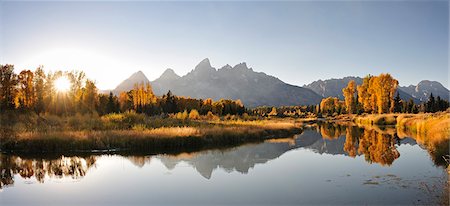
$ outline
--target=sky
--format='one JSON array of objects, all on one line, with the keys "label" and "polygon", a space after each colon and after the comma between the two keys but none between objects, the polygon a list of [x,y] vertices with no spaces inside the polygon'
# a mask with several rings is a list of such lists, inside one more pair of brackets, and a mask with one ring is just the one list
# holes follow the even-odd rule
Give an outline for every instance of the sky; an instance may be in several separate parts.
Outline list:
[{"label": "sky", "polygon": [[376,75],[388,72],[398,79],[402,86],[416,84],[423,79],[439,81],[449,89],[449,1],[323,1],[255,2],[91,2],[84,1],[78,2],[0,1],[0,64],[14,64],[16,71],[27,69],[33,70],[39,65],[44,65],[44,70],[84,70],[89,78],[95,80],[99,89],[112,89],[134,72],[142,70],[151,81],[157,78],[168,68],[172,68],[178,75],[184,75],[193,69],[203,58],[209,58],[213,67],[219,68],[227,64],[234,65],[244,62],[255,70],[275,76],[288,83],[301,86],[316,80],[352,76]]}]

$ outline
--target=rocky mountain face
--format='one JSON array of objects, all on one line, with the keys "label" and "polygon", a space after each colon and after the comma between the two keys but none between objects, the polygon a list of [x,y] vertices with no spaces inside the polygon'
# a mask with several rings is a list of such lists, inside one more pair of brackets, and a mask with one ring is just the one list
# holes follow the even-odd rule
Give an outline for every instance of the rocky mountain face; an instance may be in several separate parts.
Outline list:
[{"label": "rocky mountain face", "polygon": [[145,83],[149,83],[150,82],[142,71],[138,71],[130,76],[130,77],[121,82],[112,92],[116,95],[123,91],[127,91],[132,90],[135,84]]},{"label": "rocky mountain face", "polygon": [[315,81],[307,85],[304,85],[305,88],[308,88],[312,90],[323,97],[337,97],[342,100],[344,99],[342,89],[346,87],[351,80],[354,80],[358,86],[359,85],[362,84],[362,78],[358,77],[343,77],[345,78],[337,79],[333,79],[321,80]]},{"label": "rocky mountain face", "polygon": [[[358,86],[359,85],[362,84],[362,80],[364,80],[360,77],[353,77],[349,76],[351,77],[346,77],[338,79],[333,79],[321,80],[315,81],[307,85],[304,85],[305,88],[308,88],[312,90],[323,97],[337,97],[342,100],[344,99],[342,89],[346,87],[351,80],[354,80]],[[408,92],[404,91],[402,87],[399,87],[397,91],[399,94],[400,98],[406,100],[413,99],[415,103],[419,103],[420,99],[416,98],[413,96]]]},{"label": "rocky mountain face", "polygon": [[434,97],[440,96],[441,98],[442,99],[449,100],[449,95],[450,91],[446,88],[440,83],[436,81],[423,80],[416,85],[412,85],[405,87],[400,87],[400,89],[404,91],[420,101],[428,101],[429,98],[431,94],[432,93]]},{"label": "rocky mountain face", "polygon": [[[281,106],[304,105],[318,104],[323,97],[333,96],[343,100],[342,89],[347,86],[349,81],[354,80],[358,85],[362,83],[362,78],[358,77],[347,77],[336,79],[318,80],[302,87],[288,84],[275,77],[266,74],[262,72],[255,72],[244,63],[241,63],[234,66],[226,65],[219,69],[217,69],[211,66],[209,59],[204,59],[190,72],[183,76],[177,75],[172,69],[168,69],[157,79],[153,81],[149,81],[145,75],[140,71],[135,73],[125,80],[114,89],[113,93],[117,95],[122,91],[130,91],[136,83],[145,83],[150,82],[153,88],[155,94],[160,96],[171,90],[174,95],[203,99],[210,98],[215,100],[226,99],[240,99],[247,107],[268,106]],[[449,99],[449,90],[443,86],[439,82],[423,80],[416,86],[399,87],[397,91],[402,99],[406,100],[413,99],[417,104],[421,101],[427,101],[432,92],[435,97],[439,96],[443,99]]]},{"label": "rocky mountain face", "polygon": [[[255,72],[244,63],[238,64],[234,66],[226,65],[219,69],[213,68],[210,64],[209,59],[204,59],[190,72],[184,76],[180,77],[171,69],[166,70],[159,78],[151,82],[154,91],[156,95],[162,95],[166,93],[170,90],[175,95],[202,99],[211,98],[215,100],[226,99],[239,99],[248,107],[265,106],[281,106],[318,104],[323,98],[311,90],[285,83],[277,78],[261,72]],[[144,77],[138,78],[134,75],[120,84],[115,90],[115,93],[131,89],[136,80],[147,82],[144,74],[138,73]]]}]

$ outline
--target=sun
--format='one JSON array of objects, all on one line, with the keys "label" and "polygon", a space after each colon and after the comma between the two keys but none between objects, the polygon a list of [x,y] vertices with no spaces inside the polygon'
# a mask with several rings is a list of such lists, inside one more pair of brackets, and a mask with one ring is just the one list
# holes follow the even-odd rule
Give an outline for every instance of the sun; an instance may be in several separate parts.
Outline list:
[{"label": "sun", "polygon": [[68,78],[63,76],[56,79],[55,83],[55,87],[57,91],[61,92],[65,92],[69,90],[71,85],[69,80],[67,79]]}]

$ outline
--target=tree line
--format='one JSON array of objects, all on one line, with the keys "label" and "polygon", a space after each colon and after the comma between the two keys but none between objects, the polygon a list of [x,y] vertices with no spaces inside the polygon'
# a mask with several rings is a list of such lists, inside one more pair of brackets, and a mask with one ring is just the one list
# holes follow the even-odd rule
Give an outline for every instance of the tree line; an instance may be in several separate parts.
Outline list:
[{"label": "tree line", "polygon": [[[81,71],[74,71],[66,72],[58,71],[45,73],[42,66],[38,67],[34,72],[25,69],[18,74],[14,73],[14,65],[5,65],[0,65],[0,111],[12,110],[17,111],[33,111],[38,114],[42,113],[46,113],[58,115],[72,115],[78,113],[97,113],[101,115],[112,113],[118,113],[132,110],[138,113],[144,113],[149,115],[168,114],[172,114],[180,112],[196,110],[199,114],[204,115],[211,113],[215,115],[241,115],[246,112],[246,109],[240,100],[234,100],[222,99],[218,101],[214,101],[211,99],[196,99],[188,97],[182,97],[173,95],[170,91],[161,97],[155,95],[150,84],[135,84],[133,89],[129,91],[120,93],[117,97],[111,92],[108,94],[101,94],[93,81],[87,78],[85,73]],[[62,92],[57,90],[54,83],[60,78],[67,78],[70,82],[70,90]]]},{"label": "tree line", "polygon": [[363,81],[361,85],[356,85],[355,81],[351,80],[343,90],[344,102],[335,97],[328,97],[323,99],[320,104],[320,109],[321,113],[330,115],[335,114],[342,114],[346,113],[350,114],[373,113],[371,114],[398,113],[406,113],[433,112],[444,111],[448,109],[449,105],[448,101],[440,98],[439,96],[435,99],[432,93],[427,103],[415,104],[413,100],[409,99],[408,101],[401,99],[399,93],[397,92],[398,84],[398,80],[394,79],[390,74],[381,74],[378,76],[369,75],[363,78]]}]

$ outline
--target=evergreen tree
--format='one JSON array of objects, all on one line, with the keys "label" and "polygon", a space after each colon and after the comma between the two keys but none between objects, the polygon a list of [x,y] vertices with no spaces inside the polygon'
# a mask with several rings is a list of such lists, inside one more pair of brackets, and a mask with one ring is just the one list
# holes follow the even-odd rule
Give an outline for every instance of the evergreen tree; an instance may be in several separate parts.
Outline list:
[{"label": "evergreen tree", "polygon": [[106,113],[113,113],[118,112],[116,106],[117,105],[114,97],[115,97],[111,91],[109,94],[107,105],[106,108]]},{"label": "evergreen tree", "polygon": [[398,91],[397,94],[395,98],[394,99],[394,113],[397,113],[402,112],[402,105],[403,107],[402,101],[400,97]]}]

